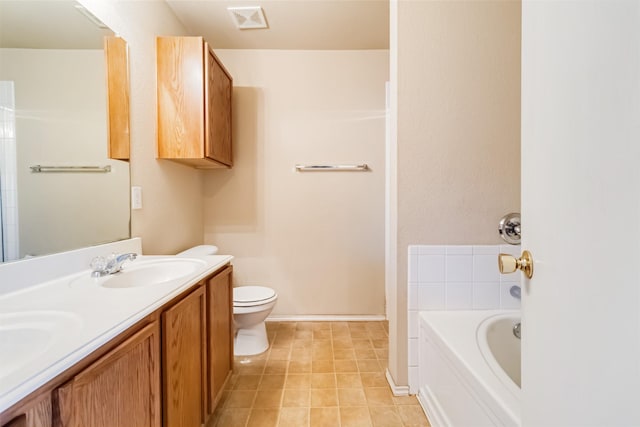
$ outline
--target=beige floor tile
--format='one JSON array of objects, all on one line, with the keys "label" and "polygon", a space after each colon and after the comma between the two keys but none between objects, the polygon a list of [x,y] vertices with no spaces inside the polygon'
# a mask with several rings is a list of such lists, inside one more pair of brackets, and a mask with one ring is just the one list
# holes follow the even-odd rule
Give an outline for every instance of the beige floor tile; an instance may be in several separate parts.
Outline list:
[{"label": "beige floor tile", "polygon": [[367,339],[369,338],[369,334],[368,331],[364,330],[354,330],[352,329],[350,333],[352,339]]},{"label": "beige floor tile", "polygon": [[337,349],[353,349],[353,343],[351,339],[352,338],[334,338],[332,341],[334,350]]},{"label": "beige floor tile", "polygon": [[283,394],[282,405],[284,407],[310,407],[310,395],[311,391],[307,388],[308,389],[285,389]]},{"label": "beige floor tile", "polygon": [[385,387],[389,385],[383,372],[361,372],[360,377],[364,388],[365,387]]},{"label": "beige floor tile", "polygon": [[354,349],[369,349],[373,350],[373,346],[370,339],[366,338],[367,339],[352,339]]},{"label": "beige floor tile", "polygon": [[262,376],[260,375],[239,375],[237,378],[233,387],[234,390],[257,390]]},{"label": "beige floor tile", "polygon": [[341,427],[371,427],[372,423],[368,407],[340,407],[340,413]]},{"label": "beige floor tile", "polygon": [[250,408],[253,404],[254,399],[257,391],[241,390],[233,390],[230,394],[225,406],[225,408]]},{"label": "beige floor tile", "polygon": [[309,408],[284,408],[284,407],[280,410],[280,414],[278,423],[278,427],[309,427]]},{"label": "beige floor tile", "polygon": [[312,360],[304,361],[292,360],[289,362],[288,369],[287,373],[291,374],[294,373],[312,373]]},{"label": "beige floor tile", "polygon": [[372,342],[373,347],[377,349],[388,349],[388,340],[384,339],[373,339]]},{"label": "beige floor tile", "polygon": [[269,355],[269,360],[289,360],[290,358],[291,352],[292,354],[291,348],[285,347],[281,348],[272,348]]},{"label": "beige floor tile", "polygon": [[336,373],[340,372],[343,373],[355,373],[359,372],[358,367],[356,360],[335,360],[334,363]]},{"label": "beige floor tile", "polygon": [[362,388],[363,386],[360,375],[357,373],[336,373],[336,380],[338,388]]},{"label": "beige floor tile", "polygon": [[338,396],[335,388],[323,388],[319,389],[311,389],[311,408],[326,407],[331,407],[338,406]]},{"label": "beige floor tile", "polygon": [[330,329],[326,330],[321,330],[313,331],[313,339],[316,340],[327,340],[331,339],[332,333]]},{"label": "beige floor tile", "polygon": [[369,409],[371,417],[372,422],[374,427],[403,427],[402,421],[395,407],[393,406],[370,406]]},{"label": "beige floor tile", "polygon": [[367,400],[369,406],[395,406],[392,397],[393,395],[388,387],[380,387],[378,388],[364,388],[364,390]]},{"label": "beige floor tile", "polygon": [[331,329],[331,325],[330,322],[311,322],[312,324],[312,330],[314,331],[329,330]]},{"label": "beige floor tile", "polygon": [[240,375],[260,375],[263,373],[266,362],[266,360],[255,360],[248,362],[236,362],[234,365],[234,370]]},{"label": "beige floor tile", "polygon": [[288,374],[285,381],[285,389],[309,389],[311,386],[311,374]]},{"label": "beige floor tile", "polygon": [[296,330],[294,334],[294,338],[296,339],[300,339],[311,340],[313,336],[313,331],[309,329],[310,330],[301,329],[303,330]]},{"label": "beige floor tile", "polygon": [[378,359],[378,357],[376,353],[373,348],[355,348],[355,352],[357,360],[358,359]]},{"label": "beige floor tile", "polygon": [[358,359],[357,362],[358,368],[361,373],[364,372],[381,372],[382,370],[380,364],[379,364],[377,359]]},{"label": "beige floor tile", "polygon": [[336,378],[334,373],[311,373],[311,388],[336,388]]},{"label": "beige floor tile", "polygon": [[217,427],[245,427],[250,414],[250,409],[235,408],[223,410],[220,417],[215,425]]},{"label": "beige floor tile", "polygon": [[[292,347],[294,351],[295,352],[292,352],[291,358],[294,359],[297,357],[295,353],[296,348],[297,349],[309,349],[309,359],[311,356],[312,338],[310,337],[308,338],[295,338],[292,343]],[[311,333],[311,331],[308,332]]]},{"label": "beige floor tile", "polygon": [[280,389],[284,388],[285,381],[286,375],[282,374],[276,374],[274,375],[263,375],[259,385],[258,386],[258,390],[269,390]]},{"label": "beige floor tile", "polygon": [[378,360],[384,359],[383,360],[389,359],[388,358],[388,350],[386,349],[375,349],[375,353]]},{"label": "beige floor tile", "polygon": [[334,360],[353,360],[356,358],[356,354],[353,348],[334,348],[333,352],[334,354]]},{"label": "beige floor tile", "polygon": [[385,331],[381,330],[379,331],[369,331],[369,336],[371,339],[380,340],[384,340],[388,342],[388,333]]},{"label": "beige floor tile", "polygon": [[265,365],[264,374],[286,374],[288,365],[289,365],[289,361],[285,360],[267,360]]},{"label": "beige floor tile", "polygon": [[313,328],[313,326],[312,322],[297,322],[295,329],[298,330],[310,330],[310,332]]},{"label": "beige floor tile", "polygon": [[393,396],[393,400],[395,405],[397,406],[402,405],[419,405],[419,403],[416,396],[411,395],[409,396]]},{"label": "beige floor tile", "polygon": [[279,409],[252,409],[250,413],[249,418],[247,422],[247,427],[276,427],[278,422]]},{"label": "beige floor tile", "polygon": [[291,351],[291,352],[290,360],[303,361],[307,361],[305,360],[311,361],[312,359],[313,352],[311,348],[307,346],[303,347],[293,347]]},{"label": "beige floor tile", "polygon": [[415,396],[394,397],[390,389],[384,373],[388,363],[388,322],[270,322],[267,326],[271,345],[267,351],[257,356],[235,358],[233,374],[226,386],[218,407],[208,423],[209,427],[291,426],[296,427],[425,427],[429,424]]},{"label": "beige floor tile", "polygon": [[427,427],[430,425],[422,409],[419,405],[405,405],[403,406],[398,406],[397,409],[403,422],[405,427]]},{"label": "beige floor tile", "polygon": [[340,425],[340,415],[339,410],[336,406],[335,408],[310,408],[310,427],[335,427]]},{"label": "beige floor tile", "polygon": [[330,349],[324,348],[314,348],[313,351],[312,356],[312,360],[316,361],[317,360],[333,360],[333,350],[329,348]]},{"label": "beige floor tile", "polygon": [[339,404],[342,407],[367,406],[367,400],[365,396],[364,390],[361,388],[339,388],[338,391]]},{"label": "beige floor tile", "polygon": [[314,360],[312,363],[312,373],[331,373],[335,372],[334,360]]},{"label": "beige floor tile", "polygon": [[253,406],[253,408],[259,408],[263,409],[268,408],[279,408],[282,404],[282,400],[283,390],[263,390],[257,392]]}]

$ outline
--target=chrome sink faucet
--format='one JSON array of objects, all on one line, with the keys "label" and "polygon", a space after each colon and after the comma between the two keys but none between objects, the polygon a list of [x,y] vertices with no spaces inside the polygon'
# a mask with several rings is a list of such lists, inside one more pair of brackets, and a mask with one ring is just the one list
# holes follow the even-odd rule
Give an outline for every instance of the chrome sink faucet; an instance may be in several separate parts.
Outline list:
[{"label": "chrome sink faucet", "polygon": [[137,258],[138,254],[134,253],[126,253],[124,254],[113,254],[105,258],[100,256],[96,257],[92,260],[90,265],[93,270],[90,277],[101,277],[121,271],[122,267],[125,262],[130,260],[132,261]]}]

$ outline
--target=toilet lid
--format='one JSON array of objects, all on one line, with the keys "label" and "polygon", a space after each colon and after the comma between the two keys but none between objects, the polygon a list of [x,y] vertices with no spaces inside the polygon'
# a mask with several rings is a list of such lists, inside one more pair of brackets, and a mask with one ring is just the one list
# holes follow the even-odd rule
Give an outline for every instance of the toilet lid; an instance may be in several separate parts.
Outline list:
[{"label": "toilet lid", "polygon": [[244,305],[249,304],[264,303],[268,302],[267,300],[273,299],[276,295],[275,291],[271,288],[260,286],[241,286],[233,288],[233,295],[234,305]]}]

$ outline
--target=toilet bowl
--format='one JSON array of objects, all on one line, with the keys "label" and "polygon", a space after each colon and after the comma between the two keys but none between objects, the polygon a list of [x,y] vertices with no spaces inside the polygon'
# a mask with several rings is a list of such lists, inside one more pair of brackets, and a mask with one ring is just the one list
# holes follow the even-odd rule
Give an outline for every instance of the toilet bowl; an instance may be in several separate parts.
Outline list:
[{"label": "toilet bowl", "polygon": [[258,354],[267,350],[269,346],[266,330],[265,321],[275,305],[277,299],[277,295],[273,289],[261,286],[242,286],[233,288],[233,302],[234,324],[236,329],[234,343],[234,355],[239,356],[245,356]]}]

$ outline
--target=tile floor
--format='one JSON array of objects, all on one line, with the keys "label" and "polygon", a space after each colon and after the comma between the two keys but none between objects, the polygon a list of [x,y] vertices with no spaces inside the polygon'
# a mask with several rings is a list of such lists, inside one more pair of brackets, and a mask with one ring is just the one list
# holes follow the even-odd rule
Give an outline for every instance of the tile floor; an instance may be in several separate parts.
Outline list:
[{"label": "tile floor", "polygon": [[394,397],[385,377],[388,355],[388,335],[386,322],[266,322],[271,347],[265,353],[252,357],[236,357],[234,371],[216,411],[209,425],[217,427],[289,426],[294,427],[385,427],[430,426],[415,397]]}]

